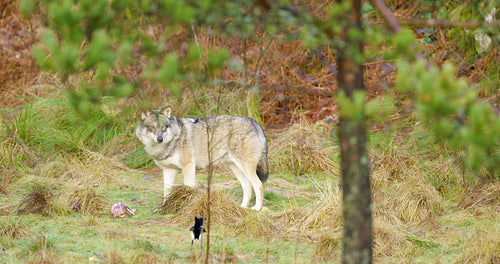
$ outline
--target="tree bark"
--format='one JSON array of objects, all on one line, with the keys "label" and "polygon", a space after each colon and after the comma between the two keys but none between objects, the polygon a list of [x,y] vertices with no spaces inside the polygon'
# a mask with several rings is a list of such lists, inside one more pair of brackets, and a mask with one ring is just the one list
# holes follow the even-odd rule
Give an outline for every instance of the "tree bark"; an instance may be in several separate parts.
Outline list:
[{"label": "tree bark", "polygon": [[[343,214],[344,218],[343,239],[343,263],[372,263],[372,230],[370,176],[366,126],[363,113],[359,118],[341,114],[339,121],[338,133],[341,149],[341,164],[343,199]],[[345,45],[337,50],[337,57],[339,92],[344,93],[348,99],[353,99],[356,90],[365,90],[362,65],[354,60],[353,52],[362,52],[361,40],[351,38],[352,34],[347,33],[353,29],[361,30],[360,12],[361,8],[361,0],[353,0],[351,10],[346,15],[347,23],[343,33],[343,41]],[[350,110],[344,108],[341,112]]]}]

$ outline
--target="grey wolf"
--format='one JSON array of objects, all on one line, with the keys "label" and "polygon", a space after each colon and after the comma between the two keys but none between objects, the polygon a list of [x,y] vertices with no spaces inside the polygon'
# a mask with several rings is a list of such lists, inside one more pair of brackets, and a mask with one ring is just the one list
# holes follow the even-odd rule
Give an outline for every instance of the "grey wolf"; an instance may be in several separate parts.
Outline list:
[{"label": "grey wolf", "polygon": [[243,191],[242,207],[248,207],[253,189],[256,197],[256,204],[250,209],[261,210],[263,206],[263,190],[262,183],[268,179],[268,168],[267,155],[268,151],[267,142],[262,127],[253,119],[247,117],[229,116],[225,115],[196,118],[180,118],[171,114],[171,107],[162,109],[148,110],[141,114],[141,121],[136,128],[136,135],[143,145],[146,152],[163,171],[164,183],[164,195],[168,194],[174,184],[177,173],[182,170],[185,185],[195,187],[195,177],[196,169],[206,168],[210,163],[214,166],[227,165],[232,171],[241,184]]},{"label": "grey wolf", "polygon": [[199,240],[201,244],[202,241],[202,238],[203,232],[207,232],[206,231],[203,225],[203,218],[199,218],[195,217],[195,224],[190,228],[192,241],[191,244],[192,246],[194,241],[195,240]]}]

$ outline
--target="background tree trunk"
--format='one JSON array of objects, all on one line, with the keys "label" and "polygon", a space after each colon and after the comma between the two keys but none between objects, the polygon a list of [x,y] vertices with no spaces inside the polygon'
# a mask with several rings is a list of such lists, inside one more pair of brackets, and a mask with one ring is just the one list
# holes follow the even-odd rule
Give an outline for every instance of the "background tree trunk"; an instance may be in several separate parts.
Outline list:
[{"label": "background tree trunk", "polygon": [[[372,263],[372,229],[370,180],[369,159],[367,149],[367,138],[364,113],[358,118],[344,115],[340,116],[338,133],[341,147],[341,164],[342,178],[344,227],[343,234],[343,263]],[[361,41],[350,37],[349,30],[355,29],[361,30],[360,12],[361,0],[352,0],[352,10],[347,15],[347,23],[343,35],[345,47],[337,49],[337,56],[339,92],[354,102],[354,95],[356,90],[365,90],[363,74],[363,66],[355,61],[353,55],[359,51],[360,55],[362,51]],[[348,111],[353,109],[341,109],[341,111]]]}]

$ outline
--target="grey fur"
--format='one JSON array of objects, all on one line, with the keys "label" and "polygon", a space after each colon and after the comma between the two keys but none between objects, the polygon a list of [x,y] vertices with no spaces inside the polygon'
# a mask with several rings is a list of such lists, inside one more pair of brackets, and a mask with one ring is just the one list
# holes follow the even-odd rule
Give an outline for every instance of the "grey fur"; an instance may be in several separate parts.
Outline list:
[{"label": "grey fur", "polygon": [[241,206],[247,207],[251,197],[252,187],[256,194],[256,204],[252,209],[261,210],[263,206],[263,194],[262,183],[268,179],[268,170],[267,155],[268,151],[267,142],[262,127],[254,120],[248,117],[226,116],[214,116],[203,118],[180,118],[170,114],[170,108],[149,110],[141,114],[142,122],[137,126],[136,135],[143,145],[148,155],[153,158],[157,165],[163,169],[164,181],[164,195],[168,194],[175,181],[176,175],[181,169],[184,175],[184,185],[195,187],[195,170],[206,168],[209,164],[209,152],[212,166],[227,165],[231,169],[241,183],[243,190],[243,200]]}]

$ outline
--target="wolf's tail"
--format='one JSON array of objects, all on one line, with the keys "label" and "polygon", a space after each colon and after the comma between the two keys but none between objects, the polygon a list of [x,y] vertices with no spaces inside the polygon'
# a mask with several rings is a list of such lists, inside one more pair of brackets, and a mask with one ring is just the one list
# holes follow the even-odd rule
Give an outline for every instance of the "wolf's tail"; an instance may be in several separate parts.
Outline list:
[{"label": "wolf's tail", "polygon": [[266,147],[266,153],[263,153],[263,154],[257,165],[256,169],[256,173],[262,183],[264,183],[268,178],[269,171],[268,170],[267,150],[267,145]]}]

